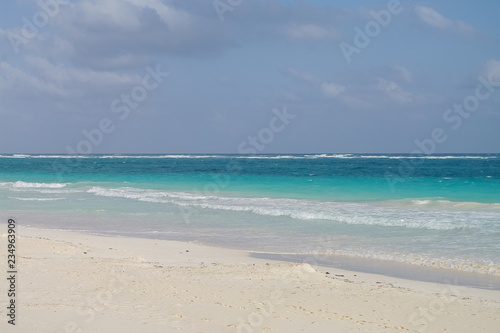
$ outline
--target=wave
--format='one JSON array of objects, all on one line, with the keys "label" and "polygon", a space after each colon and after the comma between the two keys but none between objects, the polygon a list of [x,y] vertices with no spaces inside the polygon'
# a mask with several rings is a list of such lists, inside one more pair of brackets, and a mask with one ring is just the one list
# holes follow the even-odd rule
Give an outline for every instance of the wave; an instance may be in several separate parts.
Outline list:
[{"label": "wave", "polygon": [[461,229],[480,228],[482,220],[489,221],[493,219],[498,219],[498,212],[478,212],[472,222],[469,215],[451,210],[437,210],[401,209],[401,207],[386,207],[374,204],[346,202],[330,202],[310,200],[294,199],[259,198],[227,197],[211,195],[204,195],[200,193],[176,192],[138,189],[129,187],[115,188],[92,187],[86,192],[98,196],[120,198],[153,203],[168,203],[180,206],[214,210],[221,210],[237,212],[244,212],[263,216],[284,217],[302,220],[322,220],[342,224],[413,228],[418,229],[448,230]]},{"label": "wave", "polygon": [[223,158],[227,156],[221,155],[179,155],[173,154],[171,155],[111,155],[93,156],[96,158],[108,159],[115,158],[124,159],[128,158],[143,159],[159,159],[178,158],[182,159],[195,158]]},{"label": "wave", "polygon": [[67,184],[63,183],[33,183],[21,181],[18,181],[13,183],[11,182],[4,183],[0,183],[1,188],[2,187],[10,187],[20,189],[24,189],[24,188],[28,189],[33,188],[48,188],[46,189],[54,188],[52,189],[58,188],[62,188],[67,186]]},{"label": "wave", "polygon": [[436,155],[396,155],[369,155],[341,154],[331,155],[323,154],[318,155],[305,155],[311,158],[335,158],[358,159],[485,159],[498,158],[495,156],[486,156],[472,155],[468,156],[458,155],[450,155],[446,156]]},{"label": "wave", "polygon": [[[400,159],[485,159],[498,158],[495,156],[462,156],[456,155],[444,156],[440,156],[425,155],[421,156],[388,156],[378,157],[379,158]],[[376,157],[378,156],[372,157],[366,156],[363,158],[378,158]]]},{"label": "wave", "polygon": [[15,154],[11,155],[0,155],[0,158],[13,158],[17,159],[28,158],[51,158],[61,159],[82,158],[90,158],[93,156],[87,155],[36,155],[18,154]]},{"label": "wave", "polygon": [[13,197],[9,197],[9,199],[12,199],[24,201],[52,201],[63,200],[66,198],[29,198]]},{"label": "wave", "polygon": [[233,158],[244,159],[308,159],[331,158],[357,158],[352,154],[316,154],[314,155],[245,155],[233,156]]},{"label": "wave", "polygon": [[13,192],[22,192],[26,193],[30,192],[33,193],[33,192],[45,194],[67,194],[84,193],[88,190],[84,189],[76,189],[56,188],[10,188],[9,190]]},{"label": "wave", "polygon": [[214,158],[256,159],[320,159],[324,158],[343,159],[497,159],[498,155],[417,155],[395,154],[380,155],[376,154],[353,154],[349,153],[343,154],[331,154],[323,153],[321,154],[290,154],[286,155],[278,154],[254,155],[215,154],[175,154],[141,155],[125,155],[121,154],[105,155],[35,155],[24,154],[0,155],[0,158],[45,158],[60,159],[83,158],[112,159],[189,159]]},{"label": "wave", "polygon": [[179,155],[175,154],[165,155],[34,155],[16,154],[14,155],[0,155],[0,158],[15,158],[19,159],[22,158],[45,159],[76,159],[83,158],[90,159],[88,158],[105,159],[158,159],[179,158],[183,159],[194,158],[225,158],[230,155]]},{"label": "wave", "polygon": [[79,193],[83,193],[87,191],[84,189],[33,189],[33,191],[46,194],[64,194]]},{"label": "wave", "polygon": [[261,155],[247,155],[249,156],[242,155],[238,155],[236,156],[231,156],[232,158],[239,159],[302,159],[306,158],[304,156],[284,155],[265,156]]},{"label": "wave", "polygon": [[16,188],[61,188],[66,187],[67,184],[61,183],[32,183],[20,181],[16,181],[18,182],[13,183],[13,187]]},{"label": "wave", "polygon": [[421,198],[415,199],[415,198],[391,200],[375,203],[375,205],[388,207],[403,208],[430,209],[452,211],[459,211],[463,212],[470,211],[479,211],[483,212],[488,211],[500,211],[500,203],[485,203],[479,202],[457,201],[452,201],[439,197],[433,198]]}]

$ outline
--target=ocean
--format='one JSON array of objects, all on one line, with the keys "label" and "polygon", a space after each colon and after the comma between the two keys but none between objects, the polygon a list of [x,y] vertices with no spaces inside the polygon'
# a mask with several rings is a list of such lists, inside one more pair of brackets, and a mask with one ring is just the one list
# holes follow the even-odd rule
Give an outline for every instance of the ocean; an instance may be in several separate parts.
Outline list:
[{"label": "ocean", "polygon": [[454,154],[417,156],[402,154],[351,154],[231,155],[92,155],[84,156],[2,154],[0,158],[0,203],[4,214],[17,218],[20,226],[74,230],[96,234],[141,237],[188,241],[268,253],[297,255],[314,260],[340,257],[410,265],[407,267],[431,267],[500,277],[500,154]]}]

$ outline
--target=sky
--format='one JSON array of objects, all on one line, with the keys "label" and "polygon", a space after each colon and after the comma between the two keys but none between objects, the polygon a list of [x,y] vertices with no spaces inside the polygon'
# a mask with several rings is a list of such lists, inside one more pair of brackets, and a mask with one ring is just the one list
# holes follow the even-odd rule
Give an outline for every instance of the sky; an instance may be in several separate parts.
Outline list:
[{"label": "sky", "polygon": [[281,0],[3,0],[0,6],[0,153],[410,153],[500,153],[500,2],[496,0],[473,1],[457,0],[410,1],[314,0],[305,1]]}]

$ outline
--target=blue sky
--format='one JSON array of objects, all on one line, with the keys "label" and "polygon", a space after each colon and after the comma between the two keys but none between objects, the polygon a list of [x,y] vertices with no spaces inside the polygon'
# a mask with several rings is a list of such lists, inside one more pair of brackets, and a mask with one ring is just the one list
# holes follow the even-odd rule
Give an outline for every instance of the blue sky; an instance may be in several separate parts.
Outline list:
[{"label": "blue sky", "polygon": [[[256,137],[259,153],[342,152],[391,153],[500,152],[500,2],[492,0],[478,2],[459,0],[410,1],[242,0],[78,0],[18,0],[1,3],[0,18],[0,153],[214,153],[236,153],[241,144]],[[291,116],[277,131],[269,127],[278,110]]]}]

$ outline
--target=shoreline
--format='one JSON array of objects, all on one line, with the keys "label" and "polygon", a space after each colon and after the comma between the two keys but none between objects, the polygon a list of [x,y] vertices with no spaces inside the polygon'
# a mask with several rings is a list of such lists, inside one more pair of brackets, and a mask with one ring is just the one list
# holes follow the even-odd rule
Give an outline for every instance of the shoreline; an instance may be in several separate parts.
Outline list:
[{"label": "shoreline", "polygon": [[51,230],[66,232],[73,232],[101,237],[109,237],[167,241],[197,244],[204,246],[231,251],[237,251],[259,259],[281,262],[304,263],[326,268],[339,269],[352,272],[366,273],[385,276],[391,278],[398,278],[413,281],[447,284],[453,284],[466,287],[500,291],[500,276],[491,274],[429,266],[411,264],[395,261],[353,256],[337,255],[271,252],[263,250],[257,250],[195,240],[190,241],[172,238],[158,238],[135,234],[115,234],[108,232],[103,232],[84,230],[77,230],[32,226],[20,226],[24,230],[30,229]]},{"label": "shoreline", "polygon": [[315,266],[335,268],[353,272],[366,273],[413,281],[443,284],[452,284],[460,286],[479,289],[500,291],[500,276],[464,271],[408,264],[393,261],[334,255],[324,256],[320,259],[314,257],[311,261],[311,255],[252,252],[251,256],[258,258],[270,260],[300,263],[307,263]]},{"label": "shoreline", "polygon": [[[396,332],[402,330],[412,332],[436,332],[446,329],[456,332],[486,331],[491,333],[499,326],[500,291],[416,281],[362,272],[356,272],[335,268],[257,258],[247,251],[226,249],[185,242],[142,238],[102,236],[66,231],[23,227],[18,230],[19,286],[19,325],[13,328],[6,324],[4,306],[7,296],[0,298],[0,316],[5,319],[0,323],[1,332],[30,332],[36,329],[41,332],[102,332],[119,330],[123,332],[256,332],[325,332],[337,331]],[[4,243],[7,235],[2,232],[0,240]],[[2,251],[2,261],[6,260],[6,251]],[[6,282],[1,282],[0,287],[4,290]]]}]

